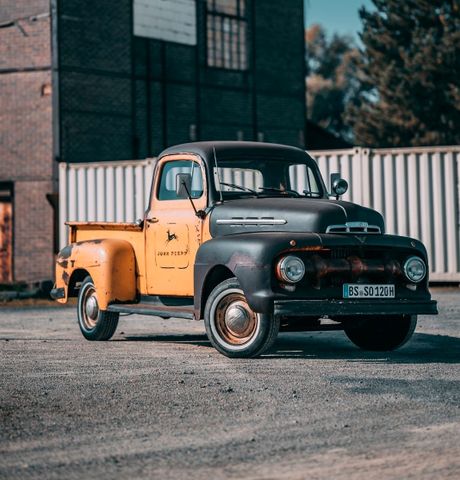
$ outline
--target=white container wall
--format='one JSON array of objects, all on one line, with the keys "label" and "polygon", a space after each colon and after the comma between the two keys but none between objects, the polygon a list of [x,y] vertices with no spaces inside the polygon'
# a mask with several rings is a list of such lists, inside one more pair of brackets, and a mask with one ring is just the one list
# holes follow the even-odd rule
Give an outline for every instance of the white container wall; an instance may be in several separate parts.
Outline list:
[{"label": "white container wall", "polygon": [[60,220],[59,237],[61,249],[67,243],[68,237],[65,222],[70,221],[97,221],[120,222],[133,222],[138,219],[142,220],[150,193],[151,183],[155,161],[153,158],[141,161],[125,161],[94,163],[61,164],[59,175],[59,212]]},{"label": "white container wall", "polygon": [[[460,281],[460,147],[428,147],[424,148],[380,149],[355,148],[347,150],[309,151],[317,161],[328,187],[330,173],[338,173],[349,182],[349,190],[342,199],[374,208],[384,215],[386,223],[386,232],[418,238],[426,245],[429,256],[432,281]],[[134,161],[75,164],[60,164],[60,246],[64,246],[67,241],[67,231],[64,221],[116,221],[131,222],[143,217],[149,195],[154,163],[153,159]],[[259,178],[234,178],[223,174],[225,181],[255,188],[261,183]],[[304,179],[295,179],[299,184],[303,184]]]},{"label": "white container wall", "polygon": [[421,240],[427,248],[430,264],[430,280],[435,281],[460,281],[460,146],[452,147],[436,147],[389,149],[373,149],[357,148],[340,151],[315,151],[309,152],[317,161],[328,186],[330,173],[338,173],[349,182],[350,188],[344,199],[373,208],[382,213],[385,219],[387,233],[413,237]]}]

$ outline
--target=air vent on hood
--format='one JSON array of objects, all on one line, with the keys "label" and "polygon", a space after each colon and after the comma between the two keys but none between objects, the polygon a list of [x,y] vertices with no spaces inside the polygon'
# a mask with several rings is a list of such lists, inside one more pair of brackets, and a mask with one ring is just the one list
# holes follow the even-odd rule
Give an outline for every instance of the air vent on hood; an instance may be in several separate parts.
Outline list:
[{"label": "air vent on hood", "polygon": [[370,225],[365,222],[346,222],[348,223],[337,225],[329,225],[326,229],[326,233],[333,233],[356,234],[380,234],[381,230],[379,226],[374,225]]}]

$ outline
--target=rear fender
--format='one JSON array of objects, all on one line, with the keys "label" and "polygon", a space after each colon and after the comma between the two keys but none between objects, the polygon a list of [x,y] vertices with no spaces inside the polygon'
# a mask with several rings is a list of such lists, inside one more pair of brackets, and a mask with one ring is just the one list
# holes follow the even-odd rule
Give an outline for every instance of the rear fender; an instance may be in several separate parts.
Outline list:
[{"label": "rear fender", "polygon": [[91,276],[96,288],[96,293],[100,309],[105,310],[110,303],[131,301],[135,300],[137,291],[136,286],[136,272],[135,255],[131,244],[127,241],[116,239],[100,239],[73,243],[63,248],[59,253],[56,260],[56,289],[61,289],[62,294],[58,301],[65,304],[72,293],[69,289],[74,272],[81,276],[81,272],[85,271]]}]

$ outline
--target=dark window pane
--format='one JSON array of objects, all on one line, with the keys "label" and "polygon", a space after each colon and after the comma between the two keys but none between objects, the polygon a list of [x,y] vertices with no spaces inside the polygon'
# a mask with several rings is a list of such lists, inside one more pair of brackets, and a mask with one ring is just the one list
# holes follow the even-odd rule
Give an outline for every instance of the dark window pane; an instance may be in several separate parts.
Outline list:
[{"label": "dark window pane", "polygon": [[215,11],[219,13],[230,15],[236,15],[238,14],[238,10],[237,5],[238,4],[237,0],[215,0]]},{"label": "dark window pane", "polygon": [[207,7],[208,11],[207,20],[207,64],[211,67],[218,67],[236,70],[246,70],[248,66],[247,54],[248,50],[246,46],[247,38],[247,22],[245,17],[246,7],[244,0],[207,0]]}]

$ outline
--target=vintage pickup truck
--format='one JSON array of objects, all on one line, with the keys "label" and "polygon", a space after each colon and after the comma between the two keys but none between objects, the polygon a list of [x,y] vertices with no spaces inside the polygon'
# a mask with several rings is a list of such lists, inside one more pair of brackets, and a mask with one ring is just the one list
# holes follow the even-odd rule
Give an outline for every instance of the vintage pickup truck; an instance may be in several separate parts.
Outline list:
[{"label": "vintage pickup truck", "polygon": [[135,313],[167,318],[203,319],[210,342],[218,351],[230,357],[254,357],[267,351],[273,344],[280,329],[294,331],[340,329],[359,347],[370,350],[392,350],[404,344],[414,332],[418,314],[437,314],[437,308],[428,291],[427,253],[423,245],[415,239],[385,234],[383,217],[377,212],[339,199],[347,189],[347,182],[335,177],[329,194],[315,162],[304,150],[282,145],[246,142],[197,142],[169,148],[160,155],[155,167],[149,203],[144,218],[136,223],[69,222],[70,242],[57,256],[56,283],[51,296],[64,304],[71,296],[78,296],[77,311],[81,333],[89,340],[108,340],[114,334],[120,313]]}]

